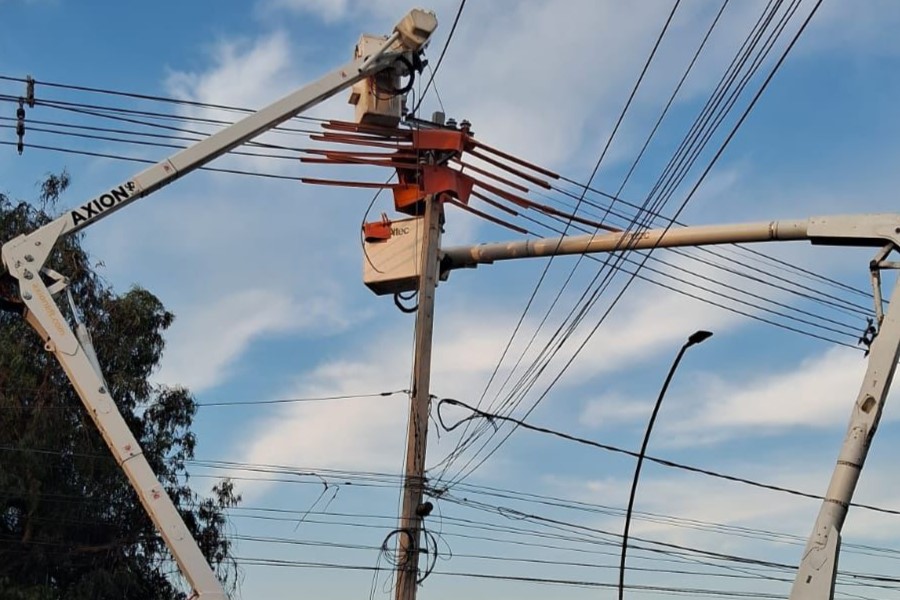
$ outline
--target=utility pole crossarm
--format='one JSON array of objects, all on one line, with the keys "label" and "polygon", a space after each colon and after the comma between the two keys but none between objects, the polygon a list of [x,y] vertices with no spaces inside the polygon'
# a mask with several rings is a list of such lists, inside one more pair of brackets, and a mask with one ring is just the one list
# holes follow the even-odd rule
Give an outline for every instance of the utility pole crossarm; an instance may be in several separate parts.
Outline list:
[{"label": "utility pole crossarm", "polygon": [[523,240],[447,248],[442,251],[442,269],[446,271],[519,258],[607,252],[737,243],[800,240],[807,240],[814,244],[868,246],[880,246],[890,243],[900,247],[900,215],[895,214],[814,217],[806,220],[791,220],[741,224],[680,227],[674,226],[667,229],[652,229],[641,232],[622,232]]}]

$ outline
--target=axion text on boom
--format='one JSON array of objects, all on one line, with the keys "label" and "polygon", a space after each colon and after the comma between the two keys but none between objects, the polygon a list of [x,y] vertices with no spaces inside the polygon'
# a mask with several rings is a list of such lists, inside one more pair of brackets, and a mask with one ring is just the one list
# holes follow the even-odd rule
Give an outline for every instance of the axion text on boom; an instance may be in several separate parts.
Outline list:
[{"label": "axion text on boom", "polygon": [[136,185],[134,181],[129,181],[104,193],[78,208],[71,211],[74,226],[98,216],[104,212],[131,198],[134,194],[136,189]]}]

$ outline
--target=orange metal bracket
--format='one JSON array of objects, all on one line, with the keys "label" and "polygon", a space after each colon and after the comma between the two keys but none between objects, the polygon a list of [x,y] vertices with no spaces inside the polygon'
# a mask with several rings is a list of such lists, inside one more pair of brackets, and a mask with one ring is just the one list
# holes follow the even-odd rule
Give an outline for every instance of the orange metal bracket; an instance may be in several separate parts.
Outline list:
[{"label": "orange metal bracket", "polygon": [[[520,210],[535,210],[556,217],[563,217],[582,224],[609,230],[613,228],[559,210],[527,198],[531,186],[552,189],[549,179],[560,179],[557,174],[478,141],[474,137],[467,123],[459,128],[445,127],[429,127],[409,129],[338,121],[323,123],[324,134],[311,136],[312,140],[357,147],[345,150],[315,148],[305,150],[304,162],[348,165],[352,164],[394,168],[397,174],[397,183],[358,182],[303,178],[303,182],[356,187],[391,189],[397,212],[413,216],[422,214],[425,198],[431,195],[443,203],[456,205],[484,218],[522,233],[526,230],[468,206],[472,196],[496,209],[518,217]],[[369,242],[390,239],[390,222],[385,216],[382,221],[364,224],[364,235]],[[462,159],[466,153],[485,164],[478,166]]]},{"label": "orange metal bracket", "polygon": [[392,222],[386,214],[382,213],[382,219],[379,221],[364,223],[363,228],[364,240],[367,242],[377,242],[389,240],[392,234],[391,228]]}]

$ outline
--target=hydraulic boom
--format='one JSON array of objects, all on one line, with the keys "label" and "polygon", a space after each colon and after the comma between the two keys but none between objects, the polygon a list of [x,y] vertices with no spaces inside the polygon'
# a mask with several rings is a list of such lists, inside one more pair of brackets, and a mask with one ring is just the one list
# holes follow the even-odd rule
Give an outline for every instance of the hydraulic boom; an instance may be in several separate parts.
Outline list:
[{"label": "hydraulic boom", "polygon": [[[138,199],[148,195],[238,146],[362,80],[390,69],[405,69],[407,65],[422,64],[417,58],[437,25],[435,14],[415,9],[399,22],[393,32],[375,52],[351,61],[267,107],[154,165],[35,231],[6,242],[2,247],[2,263],[8,275],[17,280],[24,316],[45,342],[46,349],[54,354],[64,369],[115,458],[125,473],[193,591],[193,598],[225,600],[225,592],[165,490],[151,469],[137,441],[128,428],[105,384],[87,336],[76,336],[53,297],[67,286],[64,277],[43,267],[59,237],[80,230]],[[402,71],[400,76],[413,74]]]},{"label": "hydraulic boom", "polygon": [[882,269],[900,269],[900,263],[885,260],[890,253],[900,250],[900,214],[875,214],[820,217],[805,220],[781,221],[747,224],[657,229],[638,233],[616,233],[518,241],[443,249],[441,263],[445,274],[451,270],[519,258],[717,244],[772,241],[807,240],[814,244],[846,246],[881,247],[871,264],[877,332],[870,346],[867,370],[851,414],[850,421],[827,492],[801,560],[789,600],[833,600],[842,527],[890,388],[900,354],[900,287],[895,284],[888,310],[884,310],[880,286]]}]

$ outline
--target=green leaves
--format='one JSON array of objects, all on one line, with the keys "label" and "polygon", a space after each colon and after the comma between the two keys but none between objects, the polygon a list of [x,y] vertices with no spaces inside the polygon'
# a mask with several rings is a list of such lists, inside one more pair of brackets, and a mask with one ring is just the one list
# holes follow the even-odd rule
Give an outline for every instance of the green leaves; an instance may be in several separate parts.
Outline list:
[{"label": "green leaves", "polygon": [[[4,312],[0,313],[0,587],[5,597],[27,600],[64,599],[178,598],[180,586],[170,580],[171,564],[165,547],[60,366],[20,315]],[[144,450],[146,457],[179,508],[205,554],[225,581],[233,581],[235,572],[225,531],[225,510],[239,502],[229,481],[214,486],[212,498],[199,498],[186,484],[185,463],[193,457],[196,439],[190,428],[197,408],[188,389],[153,386],[148,379],[158,366],[165,346],[164,334],[175,318],[151,292],[137,286],[119,295],[95,273],[77,235],[62,240],[47,265],[71,278],[70,290],[90,331],[113,398]],[[51,212],[69,184],[68,174],[51,175],[41,184],[38,204],[16,203],[0,193],[0,242],[31,231],[54,218]],[[7,283],[0,283],[0,296],[8,297],[16,291]]]}]

